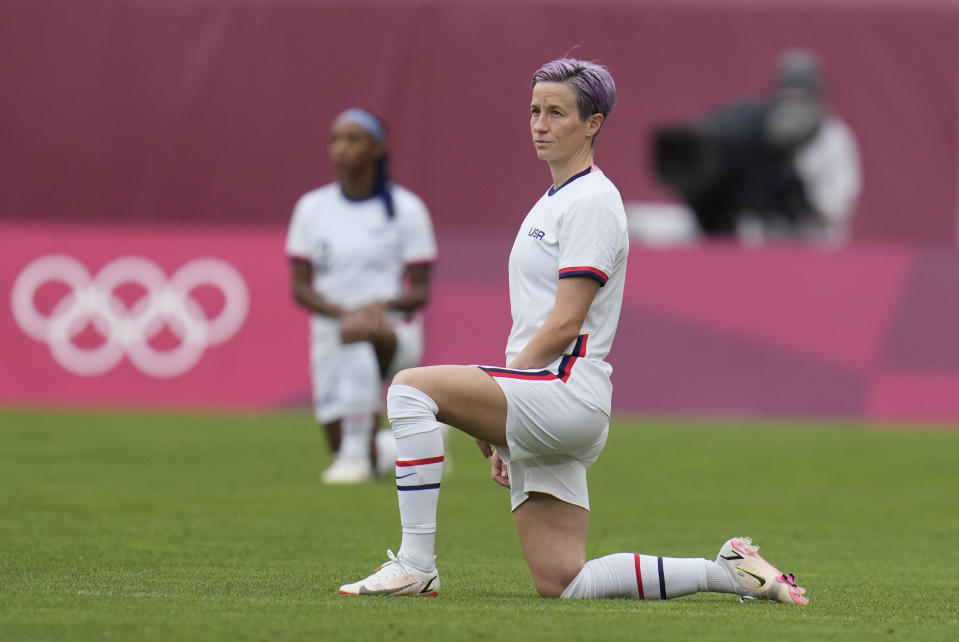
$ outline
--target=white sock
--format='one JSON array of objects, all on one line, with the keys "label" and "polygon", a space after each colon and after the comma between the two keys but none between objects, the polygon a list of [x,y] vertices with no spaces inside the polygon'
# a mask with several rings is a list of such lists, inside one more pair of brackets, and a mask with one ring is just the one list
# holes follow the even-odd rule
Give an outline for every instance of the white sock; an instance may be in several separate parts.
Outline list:
[{"label": "white sock", "polygon": [[394,473],[395,461],[397,456],[396,449],[396,442],[391,430],[376,430],[375,443],[377,457],[376,472],[378,476],[383,476]]},{"label": "white sock", "polygon": [[362,413],[360,414],[349,414],[342,417],[341,422],[342,439],[339,452],[339,456],[361,459],[369,459],[370,451],[370,442],[374,425],[374,413]]},{"label": "white sock", "polygon": [[341,420],[342,439],[339,455],[370,461],[370,446],[381,385],[379,375],[379,368],[374,349],[369,342],[357,342],[342,345],[339,354],[339,370],[337,381],[339,399],[343,413]]},{"label": "white sock", "polygon": [[708,590],[706,568],[709,561],[702,558],[670,558],[628,553],[619,553],[588,561],[562,594],[562,598],[624,598],[654,600],[673,598]]},{"label": "white sock", "polygon": [[403,537],[398,556],[416,568],[427,571],[434,567],[436,514],[444,457],[444,442],[436,417],[438,407],[430,397],[418,389],[404,385],[392,385],[387,393],[387,411],[396,442],[396,480]]},{"label": "white sock", "polygon": [[706,566],[707,588],[708,592],[731,593],[739,593],[738,587],[734,581],[722,567],[723,566],[715,561],[707,560]]}]

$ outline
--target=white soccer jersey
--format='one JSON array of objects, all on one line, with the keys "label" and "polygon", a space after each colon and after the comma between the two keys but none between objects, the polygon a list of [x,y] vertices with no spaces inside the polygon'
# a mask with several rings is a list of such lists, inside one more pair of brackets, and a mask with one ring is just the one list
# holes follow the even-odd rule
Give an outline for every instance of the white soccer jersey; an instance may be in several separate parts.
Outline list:
[{"label": "white soccer jersey", "polygon": [[[611,389],[607,379],[612,368],[603,361],[610,351],[617,326],[623,297],[628,249],[628,233],[624,208],[618,190],[598,168],[593,167],[570,180],[558,190],[551,189],[540,198],[527,215],[514,242],[509,261],[509,288],[513,322],[506,351],[507,363],[516,357],[546,320],[554,305],[559,279],[574,276],[586,276],[596,279],[602,285],[592,303],[583,324],[580,337],[570,344],[563,357],[549,367],[550,374],[566,381],[575,365],[587,376],[579,379],[586,399],[609,413]],[[517,378],[537,378],[535,372]],[[505,374],[487,368],[491,375]]]},{"label": "white soccer jersey", "polygon": [[435,261],[437,251],[431,220],[425,204],[413,193],[400,186],[392,186],[395,216],[389,219],[382,199],[377,196],[358,201],[348,200],[337,182],[306,193],[296,204],[287,236],[286,249],[288,257],[308,260],[313,268],[313,288],[333,304],[349,308],[393,298],[401,294],[406,265]]}]

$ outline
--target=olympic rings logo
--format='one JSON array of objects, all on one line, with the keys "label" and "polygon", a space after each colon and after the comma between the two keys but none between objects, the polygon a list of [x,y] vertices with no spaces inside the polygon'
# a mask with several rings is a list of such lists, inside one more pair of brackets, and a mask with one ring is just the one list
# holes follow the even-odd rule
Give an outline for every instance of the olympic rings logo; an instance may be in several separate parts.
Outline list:
[{"label": "olympic rings logo", "polygon": [[[66,370],[79,376],[96,376],[110,371],[126,356],[135,367],[145,374],[157,378],[172,378],[187,372],[199,361],[207,347],[222,344],[238,331],[247,317],[249,298],[246,283],[238,271],[226,262],[211,258],[196,259],[183,265],[168,279],[161,268],[145,257],[126,256],[115,259],[93,276],[82,263],[67,255],[47,255],[32,261],[17,277],[11,295],[13,316],[22,330],[33,339],[47,344],[54,359]],[[62,283],[70,289],[46,315],[37,309],[35,298],[39,289],[49,283]],[[224,305],[218,313],[210,319],[193,294],[200,286],[212,286],[222,294]],[[96,347],[79,347],[74,340],[91,325],[104,340]],[[149,343],[166,327],[179,342],[171,349],[157,349]],[[118,287],[132,285],[145,292],[128,304],[117,294]]]}]

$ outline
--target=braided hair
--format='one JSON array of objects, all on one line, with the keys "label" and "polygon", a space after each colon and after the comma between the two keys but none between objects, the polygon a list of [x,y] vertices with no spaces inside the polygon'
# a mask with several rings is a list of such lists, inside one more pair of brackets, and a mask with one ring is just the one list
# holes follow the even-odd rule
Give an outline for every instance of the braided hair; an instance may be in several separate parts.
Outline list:
[{"label": "braided hair", "polygon": [[[367,110],[360,108],[350,108],[341,113],[333,122],[347,121],[359,125],[378,143],[383,144],[386,139],[386,127],[382,120]],[[381,199],[385,207],[388,219],[393,219],[395,215],[395,209],[388,169],[388,154],[384,153],[376,162],[373,195]]]}]

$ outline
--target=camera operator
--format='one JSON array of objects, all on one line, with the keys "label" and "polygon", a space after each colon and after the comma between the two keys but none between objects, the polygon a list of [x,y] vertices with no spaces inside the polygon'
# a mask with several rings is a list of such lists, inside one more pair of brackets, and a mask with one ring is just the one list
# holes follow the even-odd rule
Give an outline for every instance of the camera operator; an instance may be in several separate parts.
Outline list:
[{"label": "camera operator", "polygon": [[736,236],[744,240],[798,237],[840,242],[846,239],[850,215],[861,187],[858,152],[853,134],[840,119],[829,112],[824,98],[819,63],[815,55],[803,50],[790,50],[780,56],[774,95],[766,101],[741,102],[721,109],[694,124],[664,127],[656,131],[653,138],[654,163],[661,180],[678,192],[694,214],[702,234],[712,236]]}]

